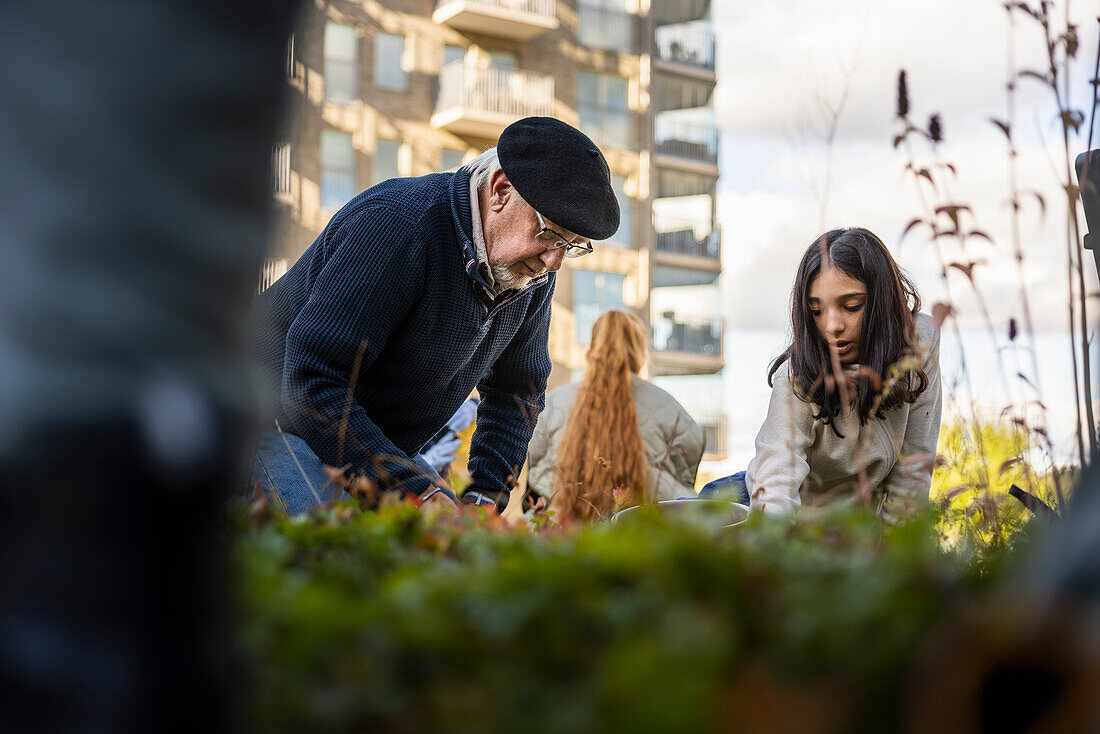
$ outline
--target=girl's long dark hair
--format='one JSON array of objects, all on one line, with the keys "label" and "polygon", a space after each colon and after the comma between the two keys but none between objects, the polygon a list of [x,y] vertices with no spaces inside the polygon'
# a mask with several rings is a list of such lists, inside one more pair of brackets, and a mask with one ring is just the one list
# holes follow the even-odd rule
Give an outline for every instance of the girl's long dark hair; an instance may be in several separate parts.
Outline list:
[{"label": "girl's long dark hair", "polygon": [[[858,349],[859,363],[888,385],[888,369],[904,358],[919,354],[914,318],[922,303],[913,283],[900,269],[881,240],[865,228],[832,229],[815,240],[807,249],[799,265],[791,295],[791,344],[770,364],[767,384],[773,385],[775,373],[784,363],[788,363],[795,395],[817,407],[815,418],[821,420],[841,437],[836,418],[842,412],[839,390],[828,389],[833,381],[824,379],[832,373],[828,344],[819,332],[808,305],[811,285],[824,268],[833,267],[864,284],[867,290]],[[857,380],[856,398],[860,423],[865,424],[872,416],[882,418],[887,410],[914,401],[927,386],[928,379],[918,360],[889,386],[889,391],[876,403],[876,391],[870,379]]]}]

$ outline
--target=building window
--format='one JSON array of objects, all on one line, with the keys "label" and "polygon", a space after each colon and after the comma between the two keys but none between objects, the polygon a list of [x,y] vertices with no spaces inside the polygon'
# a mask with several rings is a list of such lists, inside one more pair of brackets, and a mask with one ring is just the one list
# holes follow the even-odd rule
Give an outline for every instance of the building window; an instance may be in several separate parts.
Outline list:
[{"label": "building window", "polygon": [[351,135],[333,130],[323,130],[321,140],[321,204],[324,209],[336,210],[341,207],[357,193],[355,162],[355,153]]},{"label": "building window", "polygon": [[623,291],[626,276],[620,274],[581,270],[575,270],[573,276],[573,290],[574,312],[576,323],[576,342],[587,345],[590,341],[592,327],[599,316],[610,308],[624,308]]},{"label": "building window", "polygon": [[261,269],[258,286],[258,292],[261,293],[273,284],[287,272],[288,264],[286,259],[265,259]]},{"label": "building window", "polygon": [[291,146],[288,142],[273,147],[272,158],[273,182],[273,191],[277,194],[283,194],[290,193],[291,161]]},{"label": "building window", "polygon": [[455,61],[465,60],[466,48],[461,46],[446,44],[443,49],[443,55],[442,66],[446,66]]},{"label": "building window", "polygon": [[450,171],[457,170],[463,163],[465,155],[465,150],[457,149],[443,148],[441,158],[441,170],[446,171]]},{"label": "building window", "polygon": [[402,58],[404,54],[404,36],[380,32],[375,36],[374,53],[374,81],[377,86],[390,89],[403,90],[407,89],[407,75],[402,66]]},{"label": "building window", "polygon": [[634,124],[628,101],[628,83],[626,79],[618,76],[585,72],[579,72],[577,86],[581,129],[598,143],[623,148],[633,148]]},{"label": "building window", "polygon": [[620,212],[620,221],[618,230],[610,239],[605,241],[609,244],[630,246],[634,246],[633,223],[634,214],[633,209],[634,201],[626,193],[626,176],[612,174],[611,181]]},{"label": "building window", "polygon": [[580,0],[578,6],[578,27],[577,36],[579,43],[587,46],[606,49],[628,51],[634,48],[634,17],[627,11],[625,0]]},{"label": "building window", "polygon": [[516,68],[516,57],[514,53],[508,52],[497,52],[495,51],[490,53],[490,67],[514,71]]},{"label": "building window", "polygon": [[342,104],[348,104],[358,100],[358,40],[354,27],[330,22],[326,24],[324,40],[324,59],[325,97],[327,101]]},{"label": "building window", "polygon": [[291,34],[288,39],[285,57],[285,72],[288,78],[295,79],[295,38],[294,34]]},{"label": "building window", "polygon": [[374,158],[373,183],[379,183],[388,179],[400,176],[399,159],[401,143],[397,141],[378,139],[376,147],[376,153]]}]

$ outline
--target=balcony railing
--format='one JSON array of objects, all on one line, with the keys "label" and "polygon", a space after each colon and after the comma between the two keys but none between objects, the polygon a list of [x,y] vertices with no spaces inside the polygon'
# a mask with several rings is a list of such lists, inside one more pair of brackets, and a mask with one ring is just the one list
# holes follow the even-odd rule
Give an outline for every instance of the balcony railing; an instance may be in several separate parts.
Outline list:
[{"label": "balcony railing", "polygon": [[612,146],[630,149],[635,149],[634,134],[634,114],[629,111],[582,104],[578,106],[580,118],[580,128],[597,143]]},{"label": "balcony railing", "polygon": [[657,115],[655,122],[655,151],[660,154],[706,163],[716,164],[718,159],[718,150],[717,131],[712,127],[708,127],[668,121]]},{"label": "balcony railing", "polygon": [[556,0],[439,0],[432,21],[441,24],[445,23],[459,30],[522,40],[527,40],[550,30],[556,29],[559,23],[556,14]]},{"label": "balcony railing", "polygon": [[444,66],[440,76],[440,89],[432,124],[460,134],[494,138],[510,123],[527,116],[553,116],[554,82],[552,77],[523,71],[493,67],[482,69],[470,67],[461,59]]},{"label": "balcony railing", "polygon": [[626,12],[587,6],[582,1],[578,9],[578,24],[577,37],[580,44],[592,47],[613,50],[629,51],[635,47],[634,21],[636,17]]},{"label": "balcony railing", "polygon": [[720,238],[719,231],[709,226],[705,231],[692,220],[676,221],[663,216],[655,217],[656,239],[655,243],[657,251],[716,259],[720,258]]},{"label": "balcony railing", "polygon": [[663,352],[684,352],[719,357],[722,353],[722,325],[720,320],[689,318],[680,317],[673,312],[666,312],[653,324],[654,338],[654,349]]},{"label": "balcony railing", "polygon": [[705,25],[676,24],[657,27],[655,34],[658,60],[686,65],[707,70],[715,70],[715,40],[712,31]]}]

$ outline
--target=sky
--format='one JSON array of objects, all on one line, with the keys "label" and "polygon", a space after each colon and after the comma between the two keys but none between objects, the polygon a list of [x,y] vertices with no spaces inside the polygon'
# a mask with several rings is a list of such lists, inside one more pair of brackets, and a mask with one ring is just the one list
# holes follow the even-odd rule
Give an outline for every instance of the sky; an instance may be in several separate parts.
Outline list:
[{"label": "sky", "polygon": [[[1067,210],[1059,178],[1065,175],[1060,127],[1052,94],[1032,79],[1019,79],[1011,113],[1005,88],[1012,54],[1014,69],[1044,68],[1045,49],[1039,24],[1018,15],[1013,32],[1001,2],[994,0],[925,0],[917,4],[888,0],[771,0],[767,2],[713,2],[719,82],[715,101],[720,140],[719,220],[723,238],[723,292],[726,327],[724,398],[730,423],[730,470],[742,469],[752,455],[751,441],[765,414],[769,391],[764,379],[767,362],[785,346],[790,288],[801,253],[822,231],[839,226],[865,226],[880,236],[917,284],[926,306],[946,300],[948,287],[958,315],[959,339],[951,328],[945,333],[941,363],[953,396],[966,399],[961,359],[967,360],[976,402],[989,415],[1029,392],[1015,373],[1022,370],[1034,381],[1031,356],[1007,338],[1009,318],[1023,322],[1018,269],[1014,266],[1006,139],[989,118],[1010,120],[1018,148],[1017,175],[1020,189],[1038,192],[1045,200],[1045,216],[1033,194],[1026,194],[1019,222],[1024,280],[1040,358],[1039,393],[1051,411],[1052,432],[1064,457],[1072,454],[1074,415],[1067,313]],[[933,244],[920,228],[901,238],[906,223],[923,213],[904,150],[894,149],[897,74],[907,70],[911,118],[924,126],[932,113],[940,114],[946,138],[936,156],[925,143],[912,146],[918,168],[940,160],[957,168],[936,201],[966,204],[974,211],[971,226],[988,233],[994,242],[970,239],[967,254],[946,243],[945,261],[979,260],[975,279],[990,311],[991,331],[964,275],[952,269],[945,287]],[[1089,114],[1098,29],[1094,4],[1075,1],[1069,10],[1079,29],[1080,47],[1070,78],[1070,103]],[[1098,291],[1095,267],[1086,259],[1087,293]],[[1088,121],[1070,147],[1074,155],[1085,150]],[[1100,301],[1090,298],[1090,326],[1096,324]],[[835,140],[827,144],[830,121],[835,119]],[[1064,20],[1065,3],[1059,3],[1053,15]]]}]

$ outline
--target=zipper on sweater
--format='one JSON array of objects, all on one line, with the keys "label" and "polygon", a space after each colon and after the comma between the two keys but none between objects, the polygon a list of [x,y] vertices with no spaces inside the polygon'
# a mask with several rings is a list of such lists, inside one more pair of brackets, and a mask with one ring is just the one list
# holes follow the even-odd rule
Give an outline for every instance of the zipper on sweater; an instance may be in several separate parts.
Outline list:
[{"label": "zipper on sweater", "polygon": [[502,300],[494,304],[492,308],[488,310],[486,318],[491,319],[496,312],[520,296],[535,288],[543,286],[549,276],[545,275],[539,277],[545,279],[540,282],[532,281],[529,286],[520,290],[516,291]]}]

